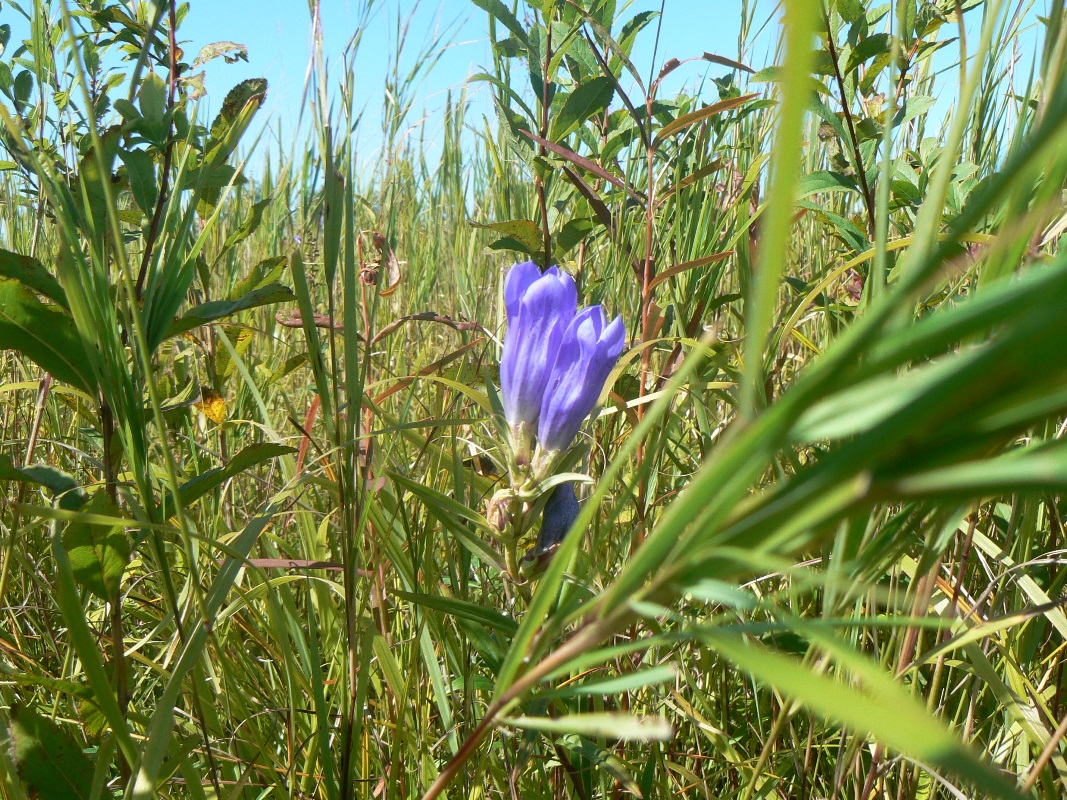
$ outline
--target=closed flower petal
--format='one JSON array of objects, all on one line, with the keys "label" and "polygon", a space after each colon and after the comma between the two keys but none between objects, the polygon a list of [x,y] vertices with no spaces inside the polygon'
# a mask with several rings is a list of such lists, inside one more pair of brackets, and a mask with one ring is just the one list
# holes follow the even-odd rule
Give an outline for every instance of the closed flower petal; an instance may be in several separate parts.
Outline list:
[{"label": "closed flower petal", "polygon": [[574,318],[577,306],[577,290],[572,278],[552,266],[542,275],[536,274],[537,268],[529,261],[514,267],[505,281],[505,303],[509,322],[501,360],[501,391],[505,414],[510,425],[517,426],[523,423],[532,426],[536,423],[551,369],[567,326]]},{"label": "closed flower petal", "polygon": [[522,297],[534,282],[541,277],[541,272],[533,260],[514,265],[505,278],[504,291],[504,297],[507,321],[509,326],[514,323]]},{"label": "closed flower petal", "polygon": [[576,315],[563,334],[541,406],[538,421],[538,439],[542,448],[549,451],[560,451],[570,446],[585,419],[596,405],[608,376],[625,346],[625,328],[619,316],[608,325],[602,307],[595,306],[584,309]]},{"label": "closed flower petal", "polygon": [[543,552],[562,542],[579,513],[580,506],[575,494],[573,482],[567,482],[557,486],[549,497],[543,511],[542,520],[537,543],[537,552]]}]

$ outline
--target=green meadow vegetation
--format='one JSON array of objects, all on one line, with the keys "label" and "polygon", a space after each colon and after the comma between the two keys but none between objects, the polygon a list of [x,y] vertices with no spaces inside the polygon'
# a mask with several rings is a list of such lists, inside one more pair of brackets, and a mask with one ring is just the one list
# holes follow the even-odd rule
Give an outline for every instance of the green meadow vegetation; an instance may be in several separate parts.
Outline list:
[{"label": "green meadow vegetation", "polygon": [[[198,111],[204,76],[247,54],[234,42],[183,52],[185,4],[88,0],[4,0],[1,14],[24,17],[27,40],[0,26],[0,789],[4,800],[295,798],[704,798],[834,800],[1063,797],[1067,787],[1065,536],[1067,473],[1067,18],[1062,0],[784,0],[780,6],[737,0],[742,29],[736,53],[665,53],[642,64],[633,44],[657,35],[657,15],[611,0],[471,0],[493,44],[491,60],[450,95],[442,128],[417,119],[419,81],[438,64],[442,39],[412,59],[401,15],[385,86],[368,88],[355,67],[364,26],[340,55],[315,50],[297,139],[259,112],[269,88],[262,79],[238,83],[211,117]],[[522,539],[503,542],[489,506],[511,463],[498,392],[506,270],[527,259],[572,274],[581,300],[624,318],[628,342],[567,466],[582,508],[559,547],[533,552],[542,500],[517,505]],[[379,153],[361,145],[368,90],[384,97]],[[688,74],[706,90],[667,95],[663,79]],[[475,112],[471,92],[492,98],[494,114]],[[364,0],[363,21],[384,3]]]}]

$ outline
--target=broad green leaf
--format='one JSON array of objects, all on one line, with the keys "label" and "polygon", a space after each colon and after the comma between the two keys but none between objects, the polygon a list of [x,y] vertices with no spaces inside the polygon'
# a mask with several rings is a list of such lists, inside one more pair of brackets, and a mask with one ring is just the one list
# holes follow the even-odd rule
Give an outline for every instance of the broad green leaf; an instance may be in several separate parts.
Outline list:
[{"label": "broad green leaf", "polygon": [[[67,524],[62,536],[62,544],[68,553],[75,580],[104,601],[114,602],[120,589],[122,577],[130,558],[130,541],[122,526],[114,525],[104,525],[74,521]],[[123,516],[103,491],[97,491],[91,500],[81,510],[87,513],[113,517]]]},{"label": "broad green leaf", "polygon": [[921,115],[927,113],[936,103],[936,99],[932,97],[923,95],[917,95],[908,98],[894,116],[893,123],[894,127],[904,125]]},{"label": "broad green leaf", "polygon": [[890,50],[891,46],[891,37],[886,33],[879,33],[868,36],[860,41],[853,49],[842,74],[847,77],[862,63],[875,56]]},{"label": "broad green leaf", "polygon": [[72,737],[53,722],[31,709],[15,703],[10,710],[13,753],[19,777],[31,796],[40,800],[88,800],[94,769],[91,762],[82,749]]},{"label": "broad green leaf", "polygon": [[544,248],[544,238],[540,227],[534,221],[523,219],[517,219],[495,223],[470,223],[473,227],[486,229],[495,231],[504,235],[504,239],[498,241],[494,247],[503,243],[503,247],[499,247],[495,249],[513,249],[530,254],[542,252]]},{"label": "broad green leaf", "polygon": [[0,349],[15,350],[61,381],[68,383],[90,394],[94,394],[95,378],[88,369],[84,346],[71,317],[57,307],[44,305],[27,286],[12,278],[0,277]]},{"label": "broad green leaf", "polygon": [[817,171],[802,177],[797,188],[797,198],[802,199],[821,192],[845,192],[858,191],[858,186],[853,178],[837,172],[825,171]]},{"label": "broad green leaf", "polygon": [[578,86],[567,96],[553,122],[550,138],[557,141],[561,140],[572,132],[587,119],[604,111],[610,102],[615,90],[615,83],[613,79],[601,76],[593,78]]},{"label": "broad green leaf", "polygon": [[264,259],[253,266],[245,277],[236,283],[227,298],[231,300],[238,300],[245,295],[264,286],[278,281],[284,272],[287,261],[286,256],[276,256]]},{"label": "broad green leaf", "polygon": [[166,85],[161,77],[153,72],[148,72],[142,82],[138,96],[138,104],[141,115],[148,124],[154,127],[161,127],[166,113]]}]

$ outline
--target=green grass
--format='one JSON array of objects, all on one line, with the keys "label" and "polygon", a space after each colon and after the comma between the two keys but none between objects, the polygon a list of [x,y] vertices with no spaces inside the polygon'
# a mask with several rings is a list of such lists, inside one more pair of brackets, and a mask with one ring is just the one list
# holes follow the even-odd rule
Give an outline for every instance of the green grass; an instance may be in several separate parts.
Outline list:
[{"label": "green grass", "polygon": [[[632,36],[656,36],[612,3],[476,3],[498,47],[477,88],[495,97],[496,119],[474,118],[465,86],[450,98],[442,139],[431,148],[410,113],[442,41],[387,79],[382,159],[360,160],[359,83],[351,67],[362,33],[329,71],[319,43],[307,104],[307,141],[282,141],[256,173],[239,175],[262,88],[245,84],[218,120],[198,118],[186,84],[169,87],[171,7],[130,18],[72,16],[61,3],[34,3],[34,37],[0,55],[5,170],[0,175],[0,480],[0,797],[13,798],[679,797],[892,799],[1062,796],[1067,783],[1063,537],[1067,410],[1067,261],[1060,246],[1067,161],[1067,34],[1063,3],[966,2],[964,37],[953,4],[787,1],[782,29],[743,2],[742,63],[760,29],[783,38],[771,65],[712,61],[721,104],[657,95],[659,64],[629,63]],[[514,581],[483,514],[508,462],[495,423],[503,271],[529,257],[574,273],[583,299],[623,315],[630,338],[598,417],[584,428],[582,513],[539,579]],[[133,41],[124,62],[104,23]]]}]

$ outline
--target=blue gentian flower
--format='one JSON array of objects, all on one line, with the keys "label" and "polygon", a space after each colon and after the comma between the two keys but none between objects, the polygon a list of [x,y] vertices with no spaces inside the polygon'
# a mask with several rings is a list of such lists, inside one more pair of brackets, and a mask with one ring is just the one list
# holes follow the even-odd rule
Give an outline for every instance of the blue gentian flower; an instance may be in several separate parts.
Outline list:
[{"label": "blue gentian flower", "polygon": [[585,419],[595,407],[607,379],[625,345],[625,328],[620,316],[608,324],[602,307],[598,305],[584,309],[573,318],[563,333],[543,396],[538,417],[537,438],[542,449],[552,452],[564,450],[570,446]]},{"label": "blue gentian flower", "polygon": [[525,424],[527,431],[519,437],[524,439],[533,433],[543,401],[551,370],[567,328],[574,318],[577,308],[577,291],[573,278],[552,266],[542,274],[535,263],[528,261],[514,266],[505,278],[504,295],[508,326],[504,341],[501,363],[501,392],[505,416],[513,431],[519,433]]}]

